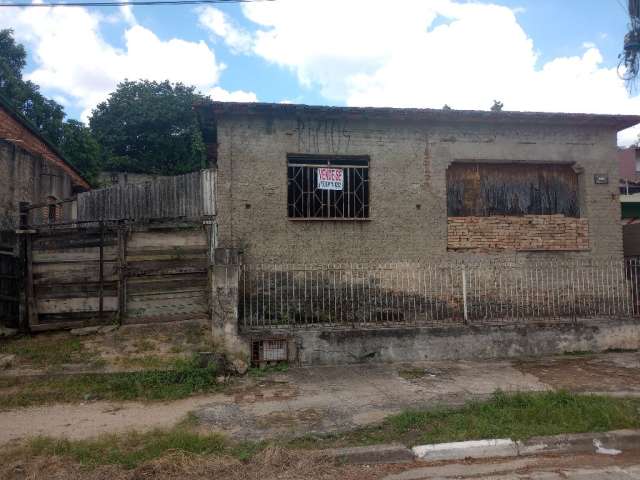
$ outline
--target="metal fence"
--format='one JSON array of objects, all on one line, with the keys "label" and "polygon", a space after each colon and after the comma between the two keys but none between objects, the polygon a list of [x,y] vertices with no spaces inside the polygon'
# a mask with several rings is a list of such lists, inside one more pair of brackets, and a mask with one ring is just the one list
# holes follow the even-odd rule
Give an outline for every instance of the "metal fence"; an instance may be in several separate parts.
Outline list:
[{"label": "metal fence", "polygon": [[401,324],[437,325],[466,324],[495,324],[525,322],[571,322],[581,318],[601,316],[627,317],[640,315],[640,261],[635,260],[596,262],[554,262],[520,265],[499,263],[431,265],[408,263],[398,263],[372,266],[368,265],[241,265],[239,279],[239,309],[240,327],[244,329],[279,328],[314,326],[387,326]]}]

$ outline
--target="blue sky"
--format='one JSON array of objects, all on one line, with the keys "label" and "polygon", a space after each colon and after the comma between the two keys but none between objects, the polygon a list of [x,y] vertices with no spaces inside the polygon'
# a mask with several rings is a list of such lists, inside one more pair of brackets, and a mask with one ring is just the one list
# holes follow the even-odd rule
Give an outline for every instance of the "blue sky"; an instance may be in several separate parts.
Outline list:
[{"label": "blue sky", "polygon": [[[43,92],[63,103],[69,116],[86,120],[92,110],[123,78],[183,81],[220,100],[310,103],[314,104],[440,107],[446,103],[455,108],[489,108],[494,98],[502,100],[507,110],[580,111],[599,113],[640,113],[640,101],[636,95],[629,95],[615,72],[627,23],[624,0],[499,0],[470,2],[459,0],[277,0],[269,2],[207,6],[141,6],[130,9],[107,8],[9,9],[0,10],[0,27],[11,27],[29,52],[28,78],[41,85]],[[623,142],[635,137],[635,131],[623,135]]]}]

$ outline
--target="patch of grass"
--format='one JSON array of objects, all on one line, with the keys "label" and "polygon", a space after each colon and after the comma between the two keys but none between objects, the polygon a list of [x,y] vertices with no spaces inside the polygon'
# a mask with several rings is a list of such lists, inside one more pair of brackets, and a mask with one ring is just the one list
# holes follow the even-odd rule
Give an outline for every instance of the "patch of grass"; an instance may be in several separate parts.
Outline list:
[{"label": "patch of grass", "polygon": [[408,368],[397,371],[400,377],[406,380],[413,380],[421,378],[425,376],[425,368],[420,368],[415,367],[413,368]]},{"label": "patch of grass", "polygon": [[340,434],[297,438],[287,445],[293,448],[323,448],[396,442],[409,445],[493,438],[525,439],[534,436],[567,433],[595,432],[640,427],[640,399],[574,394],[561,391],[559,392],[521,393],[509,394],[497,391],[488,401],[471,402],[460,408],[441,408],[433,410],[411,410],[389,417],[379,425]]},{"label": "patch of grass", "polygon": [[202,368],[193,360],[180,360],[174,362],[174,368],[170,370],[162,370],[58,376],[24,382],[17,379],[8,379],[0,380],[0,388],[12,388],[5,395],[0,389],[0,408],[12,408],[32,405],[89,400],[173,400],[189,396],[218,390],[220,386],[215,381],[216,371],[213,366]]},{"label": "patch of grass", "polygon": [[24,336],[14,339],[10,339],[0,343],[0,354],[15,354],[19,362],[38,367],[46,367],[69,363],[91,363],[97,355],[87,350],[79,338],[69,337],[63,337],[58,334],[54,335],[41,334],[36,336]]},{"label": "patch of grass", "polygon": [[635,353],[639,351],[639,349],[635,348],[625,349],[627,348],[610,348],[605,350],[605,353]]},{"label": "patch of grass", "polygon": [[27,459],[40,456],[55,456],[69,458],[87,467],[94,467],[102,465],[118,465],[130,470],[140,465],[168,454],[177,452],[194,455],[207,456],[230,456],[245,462],[268,446],[268,442],[238,442],[230,440],[220,433],[197,433],[183,426],[178,426],[171,429],[157,429],[143,433],[137,432],[103,435],[92,439],[82,440],[59,439],[43,436],[33,438],[17,448],[8,449],[0,454],[0,458]]},{"label": "patch of grass", "polygon": [[28,453],[34,456],[57,456],[68,457],[84,465],[90,466],[105,465],[119,465],[129,469],[134,468],[141,464],[160,457],[171,451],[177,451],[199,455],[236,455],[236,449],[220,434],[199,434],[180,428],[168,430],[155,430],[150,432],[140,433],[134,432],[122,435],[107,435],[89,440],[78,440],[56,439],[48,437],[38,437],[30,441],[28,445]]},{"label": "patch of grass", "polygon": [[588,356],[593,355],[596,353],[592,351],[587,351],[577,350],[575,351],[567,351],[563,352],[563,355],[570,356]]},{"label": "patch of grass", "polygon": [[126,356],[118,357],[116,361],[117,364],[125,368],[150,369],[159,369],[171,367],[175,363],[175,359],[168,358],[170,359],[160,357],[155,355],[133,356]]},{"label": "patch of grass", "polygon": [[248,369],[248,374],[253,377],[257,378],[261,378],[266,376],[272,373],[280,373],[288,371],[289,367],[288,362],[282,362],[274,365],[269,365],[262,367],[252,367]]},{"label": "patch of grass", "polygon": [[143,353],[148,352],[154,350],[155,346],[154,343],[149,340],[145,339],[138,339],[132,344],[135,348],[137,353]]}]

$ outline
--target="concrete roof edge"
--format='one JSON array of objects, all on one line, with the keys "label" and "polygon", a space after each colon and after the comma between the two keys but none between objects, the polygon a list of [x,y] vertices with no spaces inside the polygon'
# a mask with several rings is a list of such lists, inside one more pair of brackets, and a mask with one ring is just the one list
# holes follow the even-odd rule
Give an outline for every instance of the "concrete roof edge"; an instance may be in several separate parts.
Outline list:
[{"label": "concrete roof edge", "polygon": [[462,122],[519,123],[538,124],[542,123],[584,126],[598,126],[614,128],[618,130],[622,130],[640,123],[640,115],[592,114],[580,113],[503,111],[499,112],[476,110],[449,110],[422,108],[319,106],[314,105],[249,102],[228,102],[206,101],[194,105],[198,109],[212,109],[215,114],[222,115],[281,115],[304,114],[331,116],[350,116],[354,117],[367,116],[373,118],[386,118],[400,120],[412,120]]}]

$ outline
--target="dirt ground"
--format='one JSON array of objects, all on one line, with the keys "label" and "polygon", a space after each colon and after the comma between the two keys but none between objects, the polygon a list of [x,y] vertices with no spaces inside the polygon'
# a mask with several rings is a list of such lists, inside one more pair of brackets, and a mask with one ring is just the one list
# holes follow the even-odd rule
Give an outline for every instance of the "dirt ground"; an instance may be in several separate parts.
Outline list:
[{"label": "dirt ground", "polygon": [[32,376],[56,374],[131,371],[166,367],[177,359],[187,357],[196,352],[216,350],[207,325],[196,321],[188,321],[153,325],[134,325],[124,326],[110,332],[79,336],[75,336],[66,331],[62,332],[41,333],[32,337],[20,337],[0,341],[0,355],[11,355],[15,357],[10,367],[0,371],[0,376]]},{"label": "dirt ground", "polygon": [[[607,472],[623,472],[639,471],[640,452],[626,452],[619,456],[585,455],[526,457],[515,459],[490,459],[432,463],[419,462],[395,465],[340,465],[315,453],[270,448],[246,462],[228,458],[198,457],[174,453],[131,470],[127,470],[116,466],[84,467],[67,459],[55,457],[42,457],[30,462],[16,461],[0,466],[0,478],[8,480],[21,480],[45,478],[52,480],[139,480],[148,479],[167,480],[188,479],[263,480],[320,480],[324,479],[365,480],[415,480],[436,478],[517,479],[545,478],[549,480],[573,478],[598,479],[617,478],[637,478],[630,475],[608,477]],[[585,477],[579,475],[584,471]]]},{"label": "dirt ground", "polygon": [[172,426],[189,415],[196,419],[202,431],[220,431],[239,440],[343,431],[379,422],[387,416],[405,409],[461,404],[470,399],[485,398],[498,389],[506,391],[536,391],[554,389],[603,392],[622,395],[640,395],[640,354],[635,352],[578,356],[569,356],[513,361],[503,360],[485,361],[423,362],[407,365],[374,364],[334,367],[292,368],[285,372],[270,374],[263,378],[248,377],[238,380],[223,393],[192,397],[172,402],[121,402],[89,401],[0,411],[0,444],[38,435],[46,435],[76,439],[88,438],[101,434]]}]

